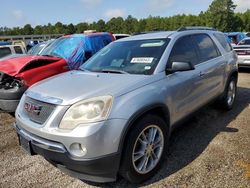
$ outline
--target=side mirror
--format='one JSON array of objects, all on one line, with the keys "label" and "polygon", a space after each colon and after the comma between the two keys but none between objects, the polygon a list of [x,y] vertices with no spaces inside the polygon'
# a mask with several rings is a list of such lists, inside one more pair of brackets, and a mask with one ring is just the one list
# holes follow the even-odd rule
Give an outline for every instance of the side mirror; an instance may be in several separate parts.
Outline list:
[{"label": "side mirror", "polygon": [[192,63],[190,62],[173,62],[171,67],[166,69],[166,70],[167,73],[171,73],[181,71],[186,71],[193,70],[195,69]]}]

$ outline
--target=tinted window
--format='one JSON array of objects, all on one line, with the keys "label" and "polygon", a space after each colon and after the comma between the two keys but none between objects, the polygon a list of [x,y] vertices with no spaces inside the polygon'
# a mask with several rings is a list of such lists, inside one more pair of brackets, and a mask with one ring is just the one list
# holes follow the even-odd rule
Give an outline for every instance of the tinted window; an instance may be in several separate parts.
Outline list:
[{"label": "tinted window", "polygon": [[213,35],[216,37],[216,38],[220,43],[223,48],[228,52],[232,51],[232,47],[231,46],[227,40],[224,34],[217,33]]},{"label": "tinted window", "polygon": [[11,54],[11,52],[10,48],[6,47],[2,47],[4,48],[0,48],[0,58],[1,58],[10,54]]},{"label": "tinted window", "polygon": [[168,65],[171,66],[172,62],[190,62],[194,65],[196,65],[198,63],[198,59],[195,47],[190,36],[186,36],[181,38],[175,43],[175,44],[173,48],[169,58]]},{"label": "tinted window", "polygon": [[244,39],[246,40],[242,40],[238,45],[250,45],[250,39]]},{"label": "tinted window", "polygon": [[22,50],[20,46],[14,46],[14,49],[17,54],[23,54]]},{"label": "tinted window", "polygon": [[203,62],[210,60],[219,56],[220,55],[217,48],[210,37],[208,35],[204,34],[198,34],[200,35],[195,35],[193,36],[194,40],[197,44],[199,51],[200,55],[200,59],[202,63]]}]

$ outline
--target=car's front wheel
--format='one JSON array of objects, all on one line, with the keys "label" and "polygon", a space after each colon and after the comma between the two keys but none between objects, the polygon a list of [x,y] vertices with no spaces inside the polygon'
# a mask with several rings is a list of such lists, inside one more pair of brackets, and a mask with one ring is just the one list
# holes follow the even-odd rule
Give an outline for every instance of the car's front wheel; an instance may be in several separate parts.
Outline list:
[{"label": "car's front wheel", "polygon": [[128,135],[123,154],[122,162],[120,170],[120,173],[124,178],[133,183],[138,183],[143,181],[153,176],[160,167],[164,159],[164,155],[167,147],[168,138],[167,133],[167,126],[164,120],[157,116],[153,115],[147,115],[139,121],[133,125],[132,129]]}]

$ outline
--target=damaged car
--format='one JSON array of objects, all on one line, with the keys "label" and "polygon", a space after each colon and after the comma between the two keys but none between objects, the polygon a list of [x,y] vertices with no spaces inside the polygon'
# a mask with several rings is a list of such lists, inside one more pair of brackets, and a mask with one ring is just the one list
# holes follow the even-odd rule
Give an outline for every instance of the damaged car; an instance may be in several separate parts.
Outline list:
[{"label": "damaged car", "polygon": [[25,91],[28,88],[39,81],[58,74],[71,70],[77,69],[88,59],[95,53],[115,39],[112,34],[105,32],[101,33],[79,34],[64,36],[54,41],[45,49],[38,55],[30,55],[13,58],[5,60],[0,62],[0,111],[8,112],[11,113],[15,112],[17,106],[22,95]]}]

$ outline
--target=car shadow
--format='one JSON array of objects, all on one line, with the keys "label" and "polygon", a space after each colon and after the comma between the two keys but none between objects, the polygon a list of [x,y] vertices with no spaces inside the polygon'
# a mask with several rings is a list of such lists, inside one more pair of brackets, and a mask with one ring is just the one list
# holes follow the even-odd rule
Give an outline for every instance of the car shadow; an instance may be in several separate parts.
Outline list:
[{"label": "car shadow", "polygon": [[137,187],[149,185],[153,183],[157,182],[175,173],[183,168],[189,164],[197,158],[206,149],[209,144],[219,133],[224,132],[231,134],[238,132],[237,128],[228,127],[229,123],[236,119],[236,118],[250,103],[250,89],[241,87],[238,87],[238,95],[234,107],[231,111],[227,112],[219,110],[215,108],[211,105],[205,107],[198,112],[190,119],[174,130],[170,139],[169,153],[167,154],[163,165],[160,171],[156,174],[150,179],[142,184],[137,185],[131,184],[121,178],[117,182],[105,184],[99,184],[87,182],[87,183],[95,186],[104,187]]},{"label": "car shadow", "polygon": [[243,67],[239,68],[239,72],[242,73],[250,73],[250,67],[248,68],[241,68]]}]

